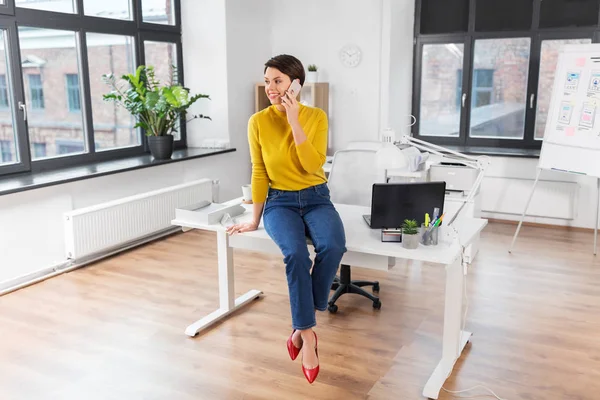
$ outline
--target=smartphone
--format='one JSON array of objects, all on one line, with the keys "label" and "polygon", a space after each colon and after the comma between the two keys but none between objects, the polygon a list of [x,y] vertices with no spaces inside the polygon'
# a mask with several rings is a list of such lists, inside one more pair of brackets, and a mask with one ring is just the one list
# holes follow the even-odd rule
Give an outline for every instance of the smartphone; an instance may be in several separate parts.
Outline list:
[{"label": "smartphone", "polygon": [[299,93],[301,89],[301,84],[300,86],[299,80],[295,79],[296,80],[293,80],[290,86],[287,91],[293,96],[297,96]]}]

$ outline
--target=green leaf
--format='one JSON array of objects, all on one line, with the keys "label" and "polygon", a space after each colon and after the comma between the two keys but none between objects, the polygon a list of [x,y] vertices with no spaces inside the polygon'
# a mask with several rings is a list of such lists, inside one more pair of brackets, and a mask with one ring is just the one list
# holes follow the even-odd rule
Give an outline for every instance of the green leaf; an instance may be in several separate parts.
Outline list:
[{"label": "green leaf", "polygon": [[145,105],[147,109],[154,109],[159,101],[160,99],[159,93],[155,92],[148,92],[146,96],[146,98]]}]

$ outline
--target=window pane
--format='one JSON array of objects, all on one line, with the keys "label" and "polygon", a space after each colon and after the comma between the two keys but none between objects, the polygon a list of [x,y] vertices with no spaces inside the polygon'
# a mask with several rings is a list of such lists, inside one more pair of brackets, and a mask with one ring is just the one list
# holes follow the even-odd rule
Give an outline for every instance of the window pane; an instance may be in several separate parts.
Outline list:
[{"label": "window pane", "polygon": [[421,77],[420,123],[419,134],[425,136],[435,136],[458,137],[460,128],[462,84],[462,73],[464,53],[464,45],[460,43],[452,44],[431,44],[423,46],[422,68]]},{"label": "window pane", "polygon": [[125,20],[132,20],[131,0],[83,0],[85,15],[107,18]]},{"label": "window pane", "polygon": [[[530,52],[530,38],[509,38],[505,39],[481,39],[475,41],[473,79],[471,97],[470,137],[504,138],[509,139],[522,139],[524,135],[525,115]],[[490,93],[484,95],[482,92]]]},{"label": "window pane", "polygon": [[466,32],[468,28],[469,0],[447,1],[449,0],[422,0],[421,7],[421,24],[420,29],[423,34]]},{"label": "window pane", "polygon": [[[173,43],[146,41],[144,42],[146,65],[149,66],[153,66],[155,69],[155,75],[156,79],[160,84],[165,85],[176,84],[178,81],[178,77],[174,68],[177,68],[177,46]],[[179,124],[176,125],[175,140],[180,140]]]},{"label": "window pane", "polygon": [[134,37],[115,35],[87,33],[87,42],[89,66],[95,141],[97,151],[112,149],[122,147],[140,145],[138,130],[134,129],[135,121],[126,109],[118,106],[114,102],[103,101],[103,95],[108,93],[112,90],[102,79],[102,75],[112,73],[118,79],[126,74],[135,72]]},{"label": "window pane", "polygon": [[533,0],[476,0],[475,31],[495,31],[518,30],[530,30],[532,25],[533,7]]},{"label": "window pane", "polygon": [[17,7],[33,9],[66,13],[76,13],[76,0],[15,0],[15,6]]},{"label": "window pane", "polygon": [[[23,78],[25,85],[25,94],[28,107],[28,127],[32,158],[37,159],[85,151],[85,146],[81,100],[69,97],[81,86],[79,80],[80,76],[75,32],[69,31],[19,27],[19,33]],[[71,100],[80,102],[79,109],[71,109]],[[35,151],[37,143],[39,148],[45,147],[45,155]],[[64,90],[66,78],[70,80],[68,90]]]},{"label": "window pane", "polygon": [[170,25],[175,25],[174,8],[174,0],[142,0],[142,4],[143,22]]},{"label": "window pane", "polygon": [[79,79],[77,74],[67,74],[66,77],[67,92],[68,106],[69,110],[73,112],[81,110],[80,91],[79,83]]},{"label": "window pane", "polygon": [[16,140],[16,125],[13,118],[12,107],[12,92],[11,87],[10,72],[8,68],[8,53],[5,44],[6,34],[4,30],[0,30],[0,165],[3,165],[20,162],[20,158],[17,151]]},{"label": "window pane", "polygon": [[598,22],[598,18],[600,9],[600,2],[597,0],[545,0],[541,2],[540,19],[540,28],[567,27],[573,27],[596,26]]},{"label": "window pane", "polygon": [[568,44],[588,44],[593,41],[589,38],[585,39],[548,40],[542,41],[541,49],[540,70],[537,93],[537,104],[535,130],[535,139],[543,139],[549,110],[552,91],[554,83],[555,71],[561,46]]}]

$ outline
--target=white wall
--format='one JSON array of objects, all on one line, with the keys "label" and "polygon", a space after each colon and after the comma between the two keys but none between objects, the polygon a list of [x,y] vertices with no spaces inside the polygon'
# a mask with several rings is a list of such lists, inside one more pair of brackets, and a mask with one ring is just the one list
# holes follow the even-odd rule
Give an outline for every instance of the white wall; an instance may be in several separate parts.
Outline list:
[{"label": "white wall", "polygon": [[203,178],[220,179],[222,184],[219,193],[221,199],[229,199],[241,195],[240,186],[247,182],[248,174],[240,173],[246,169],[240,164],[240,152],[235,152],[148,168],[29,191],[4,196],[0,196],[0,238],[2,261],[0,265],[0,283],[15,278],[62,263],[66,261],[63,220],[63,213],[76,209],[144,192]]},{"label": "white wall", "polygon": [[411,121],[410,115],[412,111],[413,52],[415,0],[387,0],[390,4],[390,17],[391,21],[390,32],[390,63],[388,67],[390,71],[389,76],[389,102],[388,121],[382,121],[382,128],[390,127],[394,129],[397,138],[404,134],[411,132],[409,125]]},{"label": "white wall", "polygon": [[229,131],[233,146],[239,149],[247,167],[251,169],[247,135],[248,118],[254,113],[254,84],[263,80],[264,63],[271,57],[271,10],[274,3],[270,0],[226,0],[227,48],[227,67],[226,72],[228,85],[227,89],[229,101]]},{"label": "white wall", "polygon": [[228,105],[228,93],[226,23],[225,2],[210,0],[182,0],[182,40],[184,47],[184,65],[185,83],[191,88],[195,88],[196,93],[210,94],[210,99],[201,99],[190,108],[190,114],[202,114],[210,116],[212,120],[194,120],[188,125],[188,129],[195,128],[195,135],[188,138],[189,147],[200,147],[208,140],[218,139],[229,140],[228,127],[229,122]]},{"label": "white wall", "polygon": [[[540,182],[536,188],[533,199],[528,211],[531,216],[526,217],[525,221],[546,224],[588,228],[593,229],[595,222],[596,192],[596,179],[588,177],[549,171],[542,171]],[[518,221],[524,209],[536,176],[538,158],[493,157],[491,166],[487,172],[482,185],[482,217]],[[534,216],[540,214],[553,217],[546,217]]]},{"label": "white wall", "polygon": [[[370,139],[376,141],[379,135],[380,67],[382,0],[357,1],[339,0],[322,1],[318,0],[276,2],[272,17],[272,31],[273,55],[285,53],[298,57],[304,65],[315,64],[319,67],[319,81],[330,82],[330,148],[334,150],[344,148],[349,141]],[[339,61],[338,52],[345,44],[356,44],[362,49],[363,61],[355,68],[346,68]]]}]

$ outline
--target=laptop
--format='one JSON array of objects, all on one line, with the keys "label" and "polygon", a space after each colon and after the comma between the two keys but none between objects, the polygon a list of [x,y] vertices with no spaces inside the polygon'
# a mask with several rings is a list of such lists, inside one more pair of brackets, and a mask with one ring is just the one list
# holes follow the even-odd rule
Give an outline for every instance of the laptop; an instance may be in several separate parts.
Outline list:
[{"label": "laptop", "polygon": [[372,192],[371,215],[363,215],[365,222],[373,229],[396,229],[400,228],[405,219],[413,219],[417,221],[419,225],[423,223],[427,212],[432,219],[433,217],[434,208],[439,207],[441,216],[445,210],[443,210],[446,188],[446,182],[419,182],[415,183],[377,183],[373,185]]}]

